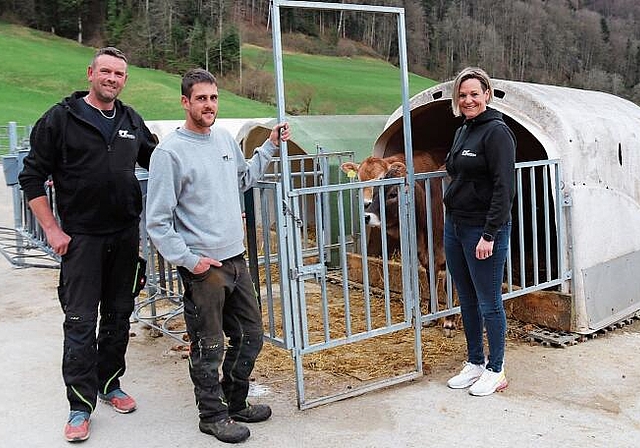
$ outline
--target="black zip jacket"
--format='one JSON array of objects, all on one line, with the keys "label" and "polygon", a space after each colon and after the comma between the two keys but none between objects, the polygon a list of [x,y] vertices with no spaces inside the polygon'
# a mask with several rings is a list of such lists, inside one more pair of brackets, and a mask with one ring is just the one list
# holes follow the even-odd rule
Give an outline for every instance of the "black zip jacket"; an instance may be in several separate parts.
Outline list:
[{"label": "black zip jacket", "polygon": [[136,224],[139,220],[142,209],[142,194],[135,172],[136,161],[143,168],[148,169],[151,154],[156,144],[156,140],[144,123],[142,118],[131,108],[116,100],[116,121],[113,134],[107,142],[99,129],[83,118],[79,103],[88,92],[75,92],[47,111],[35,124],[30,137],[31,150],[24,160],[24,167],[19,176],[20,185],[28,201],[46,194],[44,184],[51,174],[54,183],[56,203],[63,230],[69,234],[105,234],[122,230]]},{"label": "black zip jacket", "polygon": [[454,222],[467,225],[484,226],[484,232],[495,236],[498,228],[511,220],[511,209],[514,197],[514,170],[516,141],[513,133],[503,120],[501,113],[488,107],[483,113],[470,120],[465,120],[462,127],[457,130],[452,147],[446,158],[446,169],[452,180],[447,189],[444,198],[447,213]]}]

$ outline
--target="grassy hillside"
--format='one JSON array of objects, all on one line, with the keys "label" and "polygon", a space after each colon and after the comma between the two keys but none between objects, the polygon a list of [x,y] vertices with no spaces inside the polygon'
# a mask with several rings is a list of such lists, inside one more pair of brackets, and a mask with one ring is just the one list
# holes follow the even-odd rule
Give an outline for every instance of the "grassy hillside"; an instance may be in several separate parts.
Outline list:
[{"label": "grassy hillside", "polygon": [[[301,54],[284,53],[283,58],[283,68],[286,94],[295,97],[297,90],[312,90],[311,114],[354,114],[358,115],[391,114],[400,104],[402,100],[401,95],[400,72],[398,68],[384,61],[367,57],[355,57],[351,58]],[[271,50],[244,44],[242,54],[245,64],[261,67],[265,70],[273,72],[273,59]],[[409,74],[410,96],[436,84],[435,80]]]},{"label": "grassy hillside", "polygon": [[[29,29],[0,22],[0,44],[2,58],[0,72],[0,123],[4,124],[10,121],[16,121],[20,124],[32,123],[53,104],[73,91],[87,88],[86,70],[95,50],[71,41]],[[159,71],[130,66],[128,83],[121,96],[122,100],[134,106],[148,120],[172,119],[182,119],[184,114],[180,106],[180,77]],[[219,116],[223,118],[236,118],[269,117],[277,115],[274,107],[240,97],[221,89],[221,104]]]},{"label": "grassy hillside", "polygon": [[[31,124],[53,104],[71,92],[87,88],[86,69],[94,50],[71,41],[29,29],[0,22],[0,44],[2,58],[0,72],[0,125],[14,120],[21,124]],[[342,58],[286,53],[283,58],[287,105],[303,92],[311,98],[310,109],[311,114],[390,114],[401,103],[399,72],[397,68],[383,61],[369,58]],[[179,76],[131,66],[129,80],[121,96],[122,100],[132,105],[148,120],[183,119],[183,113],[179,103]],[[273,106],[243,98],[221,89],[220,118],[233,118],[275,117],[277,113]],[[245,45],[243,49],[243,59],[248,66],[273,72],[273,59],[271,50]],[[412,95],[433,85],[436,81],[410,75],[410,89]],[[245,70],[245,77],[250,76],[251,70]]]}]

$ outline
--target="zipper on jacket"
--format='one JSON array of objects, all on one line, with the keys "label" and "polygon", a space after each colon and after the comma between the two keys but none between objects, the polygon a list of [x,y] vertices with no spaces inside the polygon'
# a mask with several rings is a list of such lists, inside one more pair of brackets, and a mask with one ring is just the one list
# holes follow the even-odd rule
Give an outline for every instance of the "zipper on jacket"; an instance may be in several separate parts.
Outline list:
[{"label": "zipper on jacket", "polygon": [[[111,152],[112,146],[115,140],[120,128],[125,121],[125,115],[129,115],[128,114],[125,107],[123,105],[121,115],[114,127],[113,132],[110,138],[107,142],[108,148],[108,152]],[[131,119],[130,122],[133,126]]]},{"label": "zipper on jacket", "polygon": [[[67,105],[66,107],[70,114],[80,121],[87,124],[93,129],[97,131],[102,137],[106,144],[107,148],[107,152],[111,152],[111,144],[102,136],[102,132],[91,122],[75,112],[72,108]],[[112,136],[112,142],[115,137],[116,131]],[[122,121],[122,118],[118,124],[118,127]]]}]

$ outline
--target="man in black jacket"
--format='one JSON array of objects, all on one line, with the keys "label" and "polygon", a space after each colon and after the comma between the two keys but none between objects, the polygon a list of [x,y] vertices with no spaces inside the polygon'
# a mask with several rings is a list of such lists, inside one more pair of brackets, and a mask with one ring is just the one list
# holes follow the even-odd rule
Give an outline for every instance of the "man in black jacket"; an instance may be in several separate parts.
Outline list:
[{"label": "man in black jacket", "polygon": [[[135,173],[135,164],[148,168],[151,153],[157,142],[137,113],[117,99],[127,80],[127,61],[125,55],[114,47],[107,47],[97,51],[87,71],[90,90],[74,93],[49,109],[37,122],[31,134],[30,149],[19,177],[21,187],[32,211],[45,232],[48,243],[62,259],[58,295],[64,314],[64,349],[62,367],[71,412],[63,431],[67,441],[85,441],[90,435],[90,415],[94,410],[98,396],[118,412],[127,413],[136,410],[135,400],[120,389],[119,379],[125,372],[125,356],[129,335],[129,319],[133,310],[139,242],[138,226],[142,207],[142,195]],[[54,185],[59,222],[50,207],[44,186],[50,178]],[[98,307],[100,320],[97,338]]]}]

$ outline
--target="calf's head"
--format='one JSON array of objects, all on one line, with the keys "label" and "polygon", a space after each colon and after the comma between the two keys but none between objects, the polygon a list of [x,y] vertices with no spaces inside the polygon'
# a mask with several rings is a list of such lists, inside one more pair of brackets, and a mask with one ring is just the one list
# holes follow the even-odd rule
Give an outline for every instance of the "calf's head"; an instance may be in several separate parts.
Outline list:
[{"label": "calf's head", "polygon": [[[342,171],[346,173],[348,177],[355,178],[360,181],[366,181],[383,178],[391,168],[391,164],[384,159],[377,157],[371,156],[364,159],[360,164],[353,162],[346,162],[341,165]],[[363,200],[365,207],[369,206],[372,202],[374,188],[370,187],[363,188]]]},{"label": "calf's head", "polygon": [[[404,188],[404,185],[392,185],[383,187],[379,186],[372,188],[372,198],[368,205],[365,206],[365,222],[368,226],[375,227],[379,227],[382,225],[381,216],[381,202],[385,208],[386,227],[386,231],[390,236],[399,237],[399,228],[400,224],[399,207],[400,188]],[[406,173],[406,166],[400,162],[393,162],[382,176],[386,179],[392,178],[405,177]]]}]

